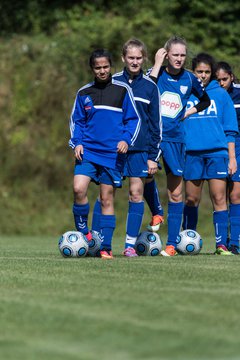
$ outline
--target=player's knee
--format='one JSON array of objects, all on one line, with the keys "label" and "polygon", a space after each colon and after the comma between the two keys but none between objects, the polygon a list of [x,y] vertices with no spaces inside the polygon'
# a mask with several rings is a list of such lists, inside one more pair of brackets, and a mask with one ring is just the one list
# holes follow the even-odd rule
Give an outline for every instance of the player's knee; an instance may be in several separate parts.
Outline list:
[{"label": "player's knee", "polygon": [[103,195],[102,194],[100,198],[101,206],[102,208],[107,209],[113,206],[113,193],[108,193],[110,194]]},{"label": "player's knee", "polygon": [[129,196],[129,201],[131,202],[138,203],[142,201],[143,201],[143,197],[141,196],[136,196],[138,195],[134,196]]},{"label": "player's knee", "polygon": [[226,197],[226,193],[225,189],[218,190],[218,189],[211,189],[210,192],[210,196],[213,204],[216,204],[218,206],[226,205],[227,201]]},{"label": "player's knee", "polygon": [[240,193],[236,192],[234,193],[233,191],[230,195],[230,203],[233,204],[240,204]]},{"label": "player's knee", "polygon": [[226,201],[226,197],[224,196],[218,195],[216,195],[212,197],[212,201],[215,209],[215,207],[226,208],[227,206]]},{"label": "player's knee", "polygon": [[102,209],[108,209],[112,207],[113,205],[113,201],[110,199],[106,198],[101,200],[101,205]]},{"label": "player's knee", "polygon": [[181,192],[175,192],[177,193],[172,193],[169,195],[169,199],[172,203],[173,202],[177,203],[182,202],[183,199],[182,194]]},{"label": "player's knee", "polygon": [[143,196],[142,191],[130,191],[129,194],[129,201],[134,202],[141,202],[143,200]]},{"label": "player's knee", "polygon": [[74,184],[73,190],[74,194],[74,199],[79,202],[80,202],[86,197],[86,193],[85,189],[84,189],[78,184]]}]

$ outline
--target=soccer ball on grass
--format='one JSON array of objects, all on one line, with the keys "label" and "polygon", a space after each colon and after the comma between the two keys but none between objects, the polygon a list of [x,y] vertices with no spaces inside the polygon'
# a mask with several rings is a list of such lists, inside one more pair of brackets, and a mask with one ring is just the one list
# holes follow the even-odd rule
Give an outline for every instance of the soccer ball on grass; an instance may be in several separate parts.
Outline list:
[{"label": "soccer ball on grass", "polygon": [[100,257],[100,247],[102,242],[102,238],[100,233],[96,231],[92,230],[91,232],[92,236],[92,241],[91,239],[88,243],[89,248],[88,251],[88,255],[92,257]]},{"label": "soccer ball on grass", "polygon": [[89,248],[87,239],[86,238],[81,232],[75,231],[68,231],[63,234],[59,240],[59,248],[60,252],[63,256],[64,257],[85,257],[87,253]]},{"label": "soccer ball on grass", "polygon": [[181,231],[178,236],[176,241],[177,245],[176,249],[179,254],[184,255],[196,255],[201,251],[203,242],[202,241],[201,237],[196,231],[188,229]]},{"label": "soccer ball on grass", "polygon": [[157,233],[148,231],[143,231],[138,237],[135,245],[135,249],[138,255],[147,256],[155,256],[159,255],[162,249],[162,243],[160,237]]}]

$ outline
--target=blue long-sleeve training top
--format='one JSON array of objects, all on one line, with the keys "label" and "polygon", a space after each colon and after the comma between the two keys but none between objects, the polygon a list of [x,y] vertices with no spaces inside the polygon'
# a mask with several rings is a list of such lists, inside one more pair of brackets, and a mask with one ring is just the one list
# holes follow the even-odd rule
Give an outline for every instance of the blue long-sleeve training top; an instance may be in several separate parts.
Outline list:
[{"label": "blue long-sleeve training top", "polygon": [[157,85],[148,77],[144,75],[142,71],[130,81],[130,76],[125,67],[123,71],[113,75],[114,79],[122,81],[129,85],[132,89],[138,112],[141,119],[141,127],[134,145],[130,146],[128,151],[144,151],[148,152],[148,159],[154,161],[158,161],[161,154],[160,145],[162,134],[162,127],[160,101],[160,94]]},{"label": "blue long-sleeve training top", "polygon": [[84,158],[90,161],[100,165],[115,169],[118,156],[117,151],[117,145],[120,141],[124,141],[130,146],[134,144],[139,133],[141,120],[138,114],[131,89],[124,83],[116,80],[110,77],[108,82],[104,83],[95,81],[86,85],[79,90],[76,96],[70,120],[70,128],[71,138],[69,142],[70,147],[74,148],[78,145],[82,145],[84,150]]},{"label": "blue long-sleeve training top", "polygon": [[[206,90],[211,101],[210,106],[204,110],[198,113],[192,115],[184,121],[185,135],[186,151],[203,151],[210,150],[212,151],[222,149],[228,149],[228,142],[235,142],[234,138],[238,132],[238,128],[236,114],[232,101],[227,91],[220,87],[220,86],[216,80],[212,80],[206,88]],[[199,99],[192,95],[187,104],[187,108],[191,108],[197,104]]]},{"label": "blue long-sleeve training top", "polygon": [[[232,83],[227,91],[228,91],[229,94],[234,104],[234,107],[236,111],[237,116],[238,126],[239,132],[240,130],[240,84],[238,84]],[[237,137],[239,138],[240,136],[240,132]]]}]

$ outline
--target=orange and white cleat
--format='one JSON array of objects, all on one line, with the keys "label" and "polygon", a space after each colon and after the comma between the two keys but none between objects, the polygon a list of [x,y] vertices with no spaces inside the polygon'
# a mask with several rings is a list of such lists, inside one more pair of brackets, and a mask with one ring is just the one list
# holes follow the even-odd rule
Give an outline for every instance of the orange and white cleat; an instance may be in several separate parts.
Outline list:
[{"label": "orange and white cleat", "polygon": [[174,246],[172,245],[167,245],[164,251],[163,249],[161,252],[162,257],[163,256],[176,256],[178,254]]},{"label": "orange and white cleat", "polygon": [[150,231],[155,232],[159,230],[160,226],[160,225],[164,223],[164,216],[159,215],[156,215],[152,216],[152,219],[150,223],[148,224],[147,229]]}]

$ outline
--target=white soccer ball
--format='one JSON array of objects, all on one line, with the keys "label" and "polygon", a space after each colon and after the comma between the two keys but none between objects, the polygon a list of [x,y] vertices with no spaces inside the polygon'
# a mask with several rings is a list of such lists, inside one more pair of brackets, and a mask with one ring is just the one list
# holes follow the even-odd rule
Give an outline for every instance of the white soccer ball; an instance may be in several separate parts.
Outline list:
[{"label": "white soccer ball", "polygon": [[59,249],[63,257],[85,257],[88,251],[88,242],[86,238],[81,232],[75,231],[68,231],[63,234],[59,240]]},{"label": "white soccer ball", "polygon": [[203,242],[200,235],[195,231],[190,229],[187,229],[180,232],[176,240],[177,244],[176,250],[177,250],[179,254],[186,255],[195,255],[199,253],[201,251]]},{"label": "white soccer ball", "polygon": [[92,257],[100,257],[100,247],[103,239],[100,233],[96,231],[92,230],[91,232],[92,236],[92,240],[88,241],[89,248],[88,251],[88,255]]},{"label": "white soccer ball", "polygon": [[159,255],[162,249],[162,242],[159,235],[157,233],[148,231],[143,231],[138,237],[135,245],[135,249],[138,255],[147,256],[155,256]]}]

